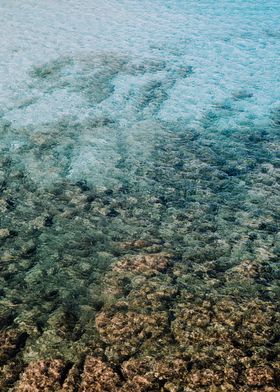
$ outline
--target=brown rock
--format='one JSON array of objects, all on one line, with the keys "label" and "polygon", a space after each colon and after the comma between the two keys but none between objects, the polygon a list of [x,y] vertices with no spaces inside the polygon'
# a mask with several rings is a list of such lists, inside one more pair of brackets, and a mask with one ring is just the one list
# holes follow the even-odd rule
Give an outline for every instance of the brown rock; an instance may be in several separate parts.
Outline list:
[{"label": "brown rock", "polygon": [[135,240],[135,241],[119,243],[118,246],[121,249],[127,250],[134,249],[139,249],[149,247],[154,244],[152,242],[145,240]]},{"label": "brown rock", "polygon": [[69,371],[60,391],[61,392],[76,392],[80,377],[79,370],[77,365],[74,365]]},{"label": "brown rock", "polygon": [[121,392],[130,391],[156,391],[161,390],[161,386],[164,381],[167,381],[171,385],[170,381],[174,381],[174,386],[177,381],[181,380],[181,385],[185,375],[186,364],[183,360],[176,358],[167,358],[159,360],[149,356],[145,356],[137,359],[131,359],[123,363],[122,368],[122,373],[127,381],[121,390]]},{"label": "brown rock", "polygon": [[210,369],[202,369],[204,370],[199,370],[193,371],[190,375],[190,381],[196,386],[209,386],[212,384],[217,385],[221,383],[221,378],[219,374]]},{"label": "brown rock", "polygon": [[168,324],[166,313],[160,312],[149,315],[128,311],[127,313],[112,313],[108,312],[101,312],[96,318],[96,328],[100,335],[102,341],[110,345],[106,352],[110,359],[123,359],[134,354],[145,340],[156,339],[161,335]]},{"label": "brown rock", "polygon": [[149,276],[157,274],[166,270],[169,265],[170,267],[171,261],[171,255],[167,253],[159,253],[155,254],[139,255],[132,257],[123,259],[117,262],[112,271],[118,272],[125,271],[125,272],[129,271],[133,271],[135,273],[140,273]]},{"label": "brown rock", "polygon": [[18,392],[56,392],[60,391],[61,387],[60,383],[64,369],[65,369],[65,365],[62,360],[57,359],[53,359],[55,360],[45,361],[43,360],[35,362],[30,363],[22,374],[18,383],[16,390]]},{"label": "brown rock", "polygon": [[130,380],[126,383],[124,385],[119,391],[120,392],[142,392],[154,390],[155,389],[151,389],[152,387],[152,383],[148,381],[148,379],[142,376],[136,376],[131,380]]},{"label": "brown rock", "polygon": [[101,359],[88,356],[85,361],[81,385],[78,392],[116,392],[120,389],[118,389],[120,381],[118,375],[105,363]]},{"label": "brown rock", "polygon": [[5,391],[9,389],[18,379],[20,373],[21,373],[23,366],[21,362],[16,360],[13,360],[4,365],[3,364],[0,368],[0,391]]},{"label": "brown rock", "polygon": [[0,364],[7,362],[10,359],[19,351],[21,346],[24,342],[26,338],[26,334],[20,332],[16,330],[10,330],[2,331],[0,334]]},{"label": "brown rock", "polygon": [[257,367],[249,368],[246,372],[246,380],[249,386],[263,386],[268,385],[272,383],[274,379],[274,373],[272,369],[270,367],[266,366],[261,366],[263,367]]}]

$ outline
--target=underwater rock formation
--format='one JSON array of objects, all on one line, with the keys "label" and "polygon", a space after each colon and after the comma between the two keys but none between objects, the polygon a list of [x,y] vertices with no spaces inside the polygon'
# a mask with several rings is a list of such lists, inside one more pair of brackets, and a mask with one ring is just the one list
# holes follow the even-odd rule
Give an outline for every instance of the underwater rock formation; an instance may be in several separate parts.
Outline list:
[{"label": "underwater rock formation", "polygon": [[0,333],[0,364],[6,363],[8,359],[15,357],[15,356],[19,350],[20,352],[21,346],[25,344],[24,343],[27,337],[27,334],[21,332],[14,329],[8,329],[10,330],[5,330]]},{"label": "underwater rock formation", "polygon": [[96,327],[102,341],[106,343],[108,346],[105,352],[108,358],[112,361],[120,361],[123,359],[130,357],[137,352],[143,343],[149,345],[149,343],[159,339],[162,334],[163,336],[167,323],[167,316],[163,313],[155,313],[146,315],[128,311],[123,313],[119,312],[113,315],[109,312],[99,314],[96,319]]},{"label": "underwater rock formation", "polygon": [[[46,94],[79,92],[89,111],[103,104],[107,109],[78,122],[70,116],[38,125],[19,127],[1,118],[0,197],[1,226],[0,231],[0,389],[5,391],[83,392],[88,391],[153,392],[275,392],[279,390],[279,254],[279,163],[277,137],[278,118],[265,130],[246,122],[235,124],[234,117],[239,104],[252,96],[246,92],[234,93],[230,102],[223,102],[204,113],[200,127],[192,129],[182,120],[163,121],[159,114],[178,75],[182,78],[192,76],[192,68],[170,68],[167,61],[144,61],[136,64],[128,58],[111,55],[75,60],[67,58],[35,68],[30,74],[33,88]],[[120,97],[115,91],[114,80],[135,80],[136,76],[142,82],[132,86]],[[25,105],[37,107],[39,96]],[[120,110],[113,110],[113,104],[120,101]],[[224,114],[226,125],[220,127]],[[13,109],[19,113],[24,107]]]},{"label": "underwater rock formation", "polygon": [[22,374],[18,383],[16,390],[20,392],[45,391],[55,392],[60,389],[60,383],[64,368],[63,361],[57,359],[53,359],[55,360],[45,361],[31,362]]},{"label": "underwater rock formation", "polygon": [[[0,375],[0,380],[3,390],[8,390],[8,386],[14,384],[13,391],[23,392],[44,391],[65,392],[80,391],[143,392],[147,391],[170,392],[219,391],[248,392],[261,390],[267,392],[275,392],[279,390],[279,344],[277,340],[280,322],[280,313],[276,306],[269,301],[258,298],[234,298],[229,295],[220,295],[212,289],[208,294],[194,294],[182,283],[189,272],[185,265],[166,252],[150,254],[126,255],[113,263],[110,270],[105,274],[100,294],[103,301],[92,320],[91,316],[82,327],[78,325],[86,320],[82,318],[74,321],[75,329],[81,331],[80,345],[88,344],[80,352],[80,358],[71,362],[55,358],[32,361],[26,366],[22,360],[24,352],[29,346],[24,344],[27,337],[14,330],[8,330],[1,335],[1,361],[3,365]],[[74,332],[69,333],[71,320],[66,317],[60,319],[59,333],[78,348]],[[249,279],[259,279],[259,274],[249,272]],[[58,328],[57,320],[54,315],[50,327]],[[248,269],[248,262],[244,262],[240,268]],[[234,274],[239,273],[234,266],[230,272]]]},{"label": "underwater rock formation", "polygon": [[83,392],[92,391],[101,392],[105,391],[112,392],[116,392],[119,390],[118,386],[120,386],[120,380],[118,375],[105,363],[101,360],[97,358],[91,357],[87,357],[85,362],[81,379],[81,384],[79,388],[79,392]]}]

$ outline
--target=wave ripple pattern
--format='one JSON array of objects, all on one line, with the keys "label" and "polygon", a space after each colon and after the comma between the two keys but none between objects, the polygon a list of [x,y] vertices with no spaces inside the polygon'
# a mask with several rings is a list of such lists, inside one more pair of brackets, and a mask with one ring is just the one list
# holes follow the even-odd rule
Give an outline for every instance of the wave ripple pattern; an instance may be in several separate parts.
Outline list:
[{"label": "wave ripple pattern", "polygon": [[48,0],[1,0],[0,6],[0,390],[4,392],[149,392],[280,392],[279,344],[280,170],[280,31],[279,27],[280,5],[279,1],[145,0]]}]

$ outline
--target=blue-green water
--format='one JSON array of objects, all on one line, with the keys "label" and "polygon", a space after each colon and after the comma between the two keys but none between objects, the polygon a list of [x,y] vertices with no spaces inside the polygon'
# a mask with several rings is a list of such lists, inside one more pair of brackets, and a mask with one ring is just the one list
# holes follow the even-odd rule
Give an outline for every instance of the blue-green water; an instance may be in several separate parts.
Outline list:
[{"label": "blue-green water", "polygon": [[[0,244],[1,250],[0,273],[0,391],[164,391],[168,392],[217,391],[279,391],[279,340],[280,167],[279,144],[280,118],[280,90],[279,61],[280,57],[279,2],[275,1],[144,1],[30,1],[0,1],[1,42],[0,57]],[[45,375],[49,383],[45,388],[40,369],[37,379],[30,369],[37,369],[39,361],[61,360],[60,365],[44,364],[43,368],[54,366],[59,376]],[[105,366],[96,380],[93,375],[97,357]],[[67,386],[70,368],[77,374]]]}]

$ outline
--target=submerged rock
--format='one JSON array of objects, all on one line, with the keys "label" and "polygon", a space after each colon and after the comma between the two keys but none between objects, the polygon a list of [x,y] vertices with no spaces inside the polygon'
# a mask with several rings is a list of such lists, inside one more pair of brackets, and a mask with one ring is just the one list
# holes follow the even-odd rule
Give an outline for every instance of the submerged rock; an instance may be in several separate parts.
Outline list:
[{"label": "submerged rock", "polygon": [[112,368],[102,361],[101,359],[88,356],[85,361],[85,362],[81,378],[81,384],[78,390],[80,392],[96,391],[97,392],[119,392],[120,381],[119,376],[114,372]]},{"label": "submerged rock", "polygon": [[[125,98],[123,114],[130,113],[134,121],[120,120],[114,111],[78,122],[71,117],[44,124],[19,128],[0,122],[0,130],[5,147],[0,162],[1,175],[0,284],[0,343],[0,389],[18,387],[20,391],[90,391],[218,392],[229,391],[276,391],[279,386],[278,356],[279,310],[276,304],[279,297],[278,193],[279,167],[275,129],[261,130],[248,125],[230,126],[234,106],[250,99],[243,91],[229,101],[219,103],[201,119],[201,129],[192,130],[185,121],[162,121],[158,115],[176,75],[185,78],[191,69],[168,70],[168,61],[133,64],[129,59],[109,55],[75,61],[69,58],[40,67],[31,74],[34,84],[45,92],[78,89],[87,102],[105,105],[114,99],[114,79],[143,76],[142,82],[126,94],[134,100],[128,106]],[[226,128],[219,132],[222,113],[226,113]]]},{"label": "submerged rock", "polygon": [[14,391],[23,392],[33,392],[37,391],[39,392],[43,391],[56,392],[60,391],[61,387],[61,381],[65,365],[62,360],[56,359],[45,361],[31,362],[22,374],[18,383]]},{"label": "submerged rock", "polygon": [[139,255],[129,258],[120,260],[121,261],[117,262],[113,268],[113,271],[117,273],[121,271],[131,272],[149,276],[157,274],[157,273],[165,271],[171,263],[172,256],[167,253],[159,253],[155,254]]},{"label": "submerged rock", "polygon": [[147,344],[151,344],[162,336],[167,325],[167,318],[165,313],[154,313],[151,315],[147,315],[130,311],[123,313],[109,312],[101,312],[96,318],[96,327],[102,341],[106,343],[107,347],[105,352],[108,358],[113,361],[120,361],[129,357],[130,357],[137,352],[143,343]]},{"label": "submerged rock", "polygon": [[10,329],[8,330],[0,331],[0,364],[3,364],[14,358],[24,345],[27,338],[27,334],[22,332],[15,329]]}]

